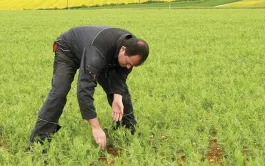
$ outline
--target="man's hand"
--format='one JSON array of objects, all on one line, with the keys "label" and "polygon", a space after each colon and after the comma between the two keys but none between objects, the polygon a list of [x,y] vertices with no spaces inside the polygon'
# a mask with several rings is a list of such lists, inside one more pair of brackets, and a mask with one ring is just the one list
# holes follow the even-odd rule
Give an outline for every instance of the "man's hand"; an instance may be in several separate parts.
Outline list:
[{"label": "man's hand", "polygon": [[103,130],[101,129],[103,128],[92,128],[92,130],[93,136],[96,142],[100,147],[101,150],[104,150],[106,146],[106,136]]},{"label": "man's hand", "polygon": [[117,122],[117,121],[121,121],[123,116],[123,111],[124,107],[122,101],[122,96],[118,94],[114,94],[114,99],[112,105],[112,114],[113,120]]},{"label": "man's hand", "polygon": [[90,125],[92,129],[93,136],[97,144],[99,145],[101,150],[104,150],[106,146],[106,137],[105,133],[99,124],[99,122],[97,118],[92,119],[88,120]]}]

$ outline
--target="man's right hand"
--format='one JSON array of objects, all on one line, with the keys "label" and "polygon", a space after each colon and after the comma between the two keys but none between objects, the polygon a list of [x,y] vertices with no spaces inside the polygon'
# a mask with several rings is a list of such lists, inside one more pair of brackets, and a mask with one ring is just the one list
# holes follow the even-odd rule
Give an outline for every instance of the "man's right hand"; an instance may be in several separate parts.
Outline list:
[{"label": "man's right hand", "polygon": [[106,146],[106,136],[102,128],[92,128],[92,130],[93,136],[96,142],[100,147],[101,150],[104,150]]},{"label": "man's right hand", "polygon": [[89,123],[92,129],[93,136],[96,142],[100,147],[101,150],[104,150],[106,146],[106,137],[105,133],[99,124],[99,122],[97,118],[92,119],[88,120]]}]

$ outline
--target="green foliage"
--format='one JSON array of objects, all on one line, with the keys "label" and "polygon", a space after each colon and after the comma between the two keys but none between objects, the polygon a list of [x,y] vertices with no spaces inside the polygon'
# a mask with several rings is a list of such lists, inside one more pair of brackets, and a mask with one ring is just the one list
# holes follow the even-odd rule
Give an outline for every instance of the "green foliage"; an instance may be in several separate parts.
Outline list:
[{"label": "green foliage", "polygon": [[[186,165],[209,165],[207,158],[208,149],[210,140],[215,136],[222,150],[222,162],[226,165],[265,165],[265,129],[264,120],[265,100],[264,52],[265,48],[263,31],[265,26],[264,19],[265,15],[262,9],[243,9],[239,10],[225,9],[191,9],[187,10],[149,9],[101,9],[103,10],[21,11],[0,11],[1,22],[0,41],[0,66],[1,70],[0,83],[0,165],[42,165],[47,162],[51,165],[88,165],[92,162],[96,165],[103,165],[98,159],[103,153],[109,162],[115,161],[115,165],[177,165],[182,155],[186,156]],[[100,152],[93,139],[87,122],[82,120],[80,114],[76,97],[76,78],[73,83],[60,123],[63,127],[58,133],[54,135],[51,144],[42,146],[35,144],[33,151],[27,151],[29,137],[36,121],[37,115],[49,91],[51,84],[53,61],[52,45],[57,36],[74,26],[80,25],[109,25],[127,29],[136,35],[148,41],[151,49],[150,57],[143,66],[135,68],[128,78],[128,82],[134,105],[138,125],[136,135],[131,136],[122,128],[116,131],[112,131],[111,109],[107,102],[103,89],[98,86],[95,95],[95,103],[102,127],[107,128],[109,132],[109,143],[121,149],[119,157],[113,157],[105,151]],[[47,154],[42,154],[43,149],[49,149]]]}]

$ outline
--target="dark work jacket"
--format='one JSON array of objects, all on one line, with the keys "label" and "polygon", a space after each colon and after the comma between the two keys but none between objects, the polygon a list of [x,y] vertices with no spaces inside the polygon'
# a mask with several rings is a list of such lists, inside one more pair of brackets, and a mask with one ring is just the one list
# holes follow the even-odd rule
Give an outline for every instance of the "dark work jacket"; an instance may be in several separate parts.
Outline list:
[{"label": "dark work jacket", "polygon": [[56,42],[60,45],[62,50],[66,52],[71,52],[70,56],[75,60],[80,67],[80,71],[78,81],[78,89],[77,91],[79,104],[83,120],[84,119],[91,119],[96,117],[96,113],[95,108],[93,103],[94,99],[93,96],[95,88],[97,84],[97,77],[102,74],[106,75],[109,86],[108,94],[118,94],[123,95],[124,89],[126,85],[126,80],[128,75],[132,70],[125,67],[121,67],[118,62],[118,57],[119,51],[122,45],[122,41],[136,36],[125,30],[117,28],[105,26],[82,26],[73,28],[59,36]]}]

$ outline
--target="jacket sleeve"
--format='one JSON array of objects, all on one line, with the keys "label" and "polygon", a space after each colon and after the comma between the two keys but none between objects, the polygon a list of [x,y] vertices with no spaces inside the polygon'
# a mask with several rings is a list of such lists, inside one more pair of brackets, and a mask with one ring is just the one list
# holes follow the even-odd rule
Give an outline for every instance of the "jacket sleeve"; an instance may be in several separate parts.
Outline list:
[{"label": "jacket sleeve", "polygon": [[82,117],[82,118],[87,120],[92,119],[96,117],[96,110],[94,106],[94,99],[93,97],[95,88],[97,85],[96,79],[100,72],[104,67],[106,64],[106,60],[105,58],[97,48],[93,46],[87,46],[83,51],[82,59],[80,65],[79,75],[78,80],[78,84],[77,93],[79,105]]},{"label": "jacket sleeve", "polygon": [[128,69],[125,67],[119,67],[112,69],[109,74],[110,88],[110,93],[113,94],[118,94],[123,95],[125,87],[126,87],[126,80],[129,74],[132,70],[133,69]]}]

